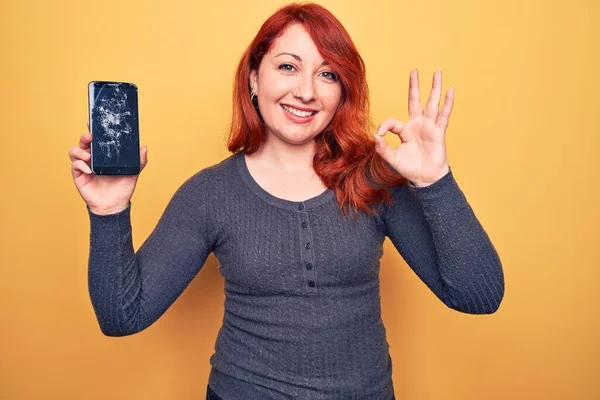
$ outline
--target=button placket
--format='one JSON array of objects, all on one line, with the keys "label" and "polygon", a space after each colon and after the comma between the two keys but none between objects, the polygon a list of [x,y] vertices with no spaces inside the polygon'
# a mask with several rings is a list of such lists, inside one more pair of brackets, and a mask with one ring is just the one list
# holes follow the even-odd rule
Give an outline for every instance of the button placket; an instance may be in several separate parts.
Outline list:
[{"label": "button placket", "polygon": [[316,268],[314,268],[314,256],[313,249],[314,247],[312,231],[308,214],[303,203],[299,203],[297,209],[298,223],[300,239],[301,265],[304,272],[305,279],[304,279],[306,290],[310,292],[316,292],[317,290]]}]

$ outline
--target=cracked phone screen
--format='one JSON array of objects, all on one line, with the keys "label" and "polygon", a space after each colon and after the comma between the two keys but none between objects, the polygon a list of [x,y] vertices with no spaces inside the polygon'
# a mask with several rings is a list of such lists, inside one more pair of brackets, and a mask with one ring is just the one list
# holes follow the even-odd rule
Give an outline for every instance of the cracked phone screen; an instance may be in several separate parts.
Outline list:
[{"label": "cracked phone screen", "polygon": [[93,165],[99,167],[139,167],[139,141],[137,88],[133,86],[120,83],[112,83],[90,88],[91,129],[93,137]]}]

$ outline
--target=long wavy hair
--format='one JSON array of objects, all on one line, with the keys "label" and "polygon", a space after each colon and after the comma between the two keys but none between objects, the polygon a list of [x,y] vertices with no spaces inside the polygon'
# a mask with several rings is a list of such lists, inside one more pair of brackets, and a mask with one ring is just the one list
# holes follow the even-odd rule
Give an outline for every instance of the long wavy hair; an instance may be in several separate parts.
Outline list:
[{"label": "long wavy hair", "polygon": [[370,119],[369,96],[364,63],[348,33],[339,21],[325,7],[312,3],[292,3],[279,9],[265,21],[254,39],[243,54],[236,71],[234,83],[232,120],[227,145],[229,151],[234,153],[243,150],[248,154],[255,153],[266,138],[264,122],[251,98],[249,75],[252,69],[258,69],[263,57],[270,49],[275,39],[280,36],[289,24],[300,23],[311,37],[322,57],[329,62],[332,69],[338,75],[342,90],[340,103],[329,125],[315,137],[316,150],[312,167],[326,186],[334,191],[341,210],[346,215],[351,208],[356,218],[359,209],[372,215],[377,214],[374,205],[384,202],[391,205],[389,188],[405,183],[406,179],[395,172],[375,150],[374,127]]}]

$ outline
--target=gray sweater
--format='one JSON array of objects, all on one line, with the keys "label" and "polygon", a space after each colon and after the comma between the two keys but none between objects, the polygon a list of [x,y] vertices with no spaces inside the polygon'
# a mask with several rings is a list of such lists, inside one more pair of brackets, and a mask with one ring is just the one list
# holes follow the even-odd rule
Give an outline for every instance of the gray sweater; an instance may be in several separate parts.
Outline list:
[{"label": "gray sweater", "polygon": [[91,223],[89,267],[89,293],[100,327],[105,336],[133,335],[153,324],[178,297],[200,270],[212,251],[219,262],[219,271],[225,279],[224,317],[210,362],[212,367],[208,383],[223,400],[274,399],[393,399],[392,366],[385,328],[381,318],[379,269],[386,235],[413,271],[446,306],[465,313],[486,314],[497,311],[504,294],[504,280],[501,262],[495,249],[450,172],[430,186],[418,188],[409,183],[392,189],[394,206],[379,205],[377,217],[360,211],[357,221],[340,213],[333,190],[299,203],[278,198],[261,188],[248,171],[242,151],[194,174],[177,190],[152,233],[136,253],[133,248],[130,208],[116,214],[100,216],[88,211]]}]

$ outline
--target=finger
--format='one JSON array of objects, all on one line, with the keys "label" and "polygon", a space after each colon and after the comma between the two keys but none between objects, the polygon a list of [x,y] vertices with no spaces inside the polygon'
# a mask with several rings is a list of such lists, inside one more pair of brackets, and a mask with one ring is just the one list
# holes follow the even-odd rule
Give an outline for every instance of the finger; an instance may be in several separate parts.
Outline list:
[{"label": "finger", "polygon": [[420,101],[420,97],[418,77],[418,70],[414,69],[410,74],[409,81],[409,95],[408,104],[409,118],[412,119],[419,117],[423,114],[422,107]]},{"label": "finger", "polygon": [[435,71],[433,78],[432,89],[430,93],[429,99],[425,109],[424,116],[435,121],[438,115],[439,109],[439,104],[441,95],[442,79],[442,75],[441,71]]},{"label": "finger", "polygon": [[446,131],[448,124],[449,118],[452,111],[454,100],[454,91],[453,87],[450,87],[446,94],[444,104],[436,121],[437,126],[444,131]]},{"label": "finger", "polygon": [[72,147],[69,151],[69,156],[71,161],[80,160],[88,161],[90,158],[90,153],[83,149],[79,147]]},{"label": "finger", "polygon": [[87,132],[88,133],[84,133],[80,138],[79,143],[79,147],[82,149],[86,150],[90,148],[90,144],[92,139],[92,137],[91,133]]},{"label": "finger", "polygon": [[377,152],[388,164],[393,165],[396,151],[390,146],[387,143],[383,137],[379,135],[374,135],[375,147]]},{"label": "finger", "polygon": [[140,150],[140,172],[144,169],[147,164],[148,160],[147,153],[147,146],[143,146]]},{"label": "finger", "polygon": [[389,131],[390,131],[400,136],[403,130],[406,125],[407,124],[394,118],[390,118],[385,120],[378,126],[377,133],[378,135],[383,136]]},{"label": "finger", "polygon": [[82,160],[76,160],[72,162],[72,169],[73,175],[76,179],[78,177],[83,173],[88,174],[92,174],[92,172],[89,166]]}]

